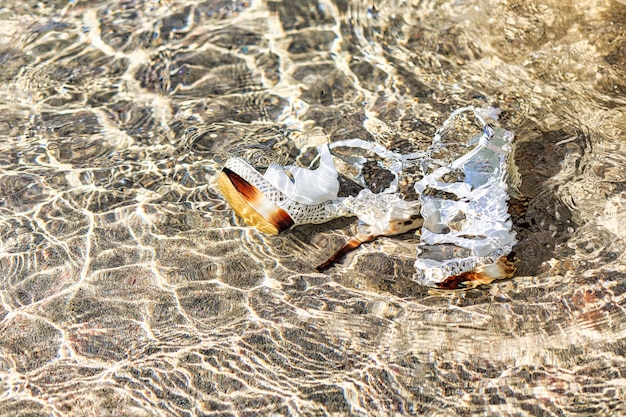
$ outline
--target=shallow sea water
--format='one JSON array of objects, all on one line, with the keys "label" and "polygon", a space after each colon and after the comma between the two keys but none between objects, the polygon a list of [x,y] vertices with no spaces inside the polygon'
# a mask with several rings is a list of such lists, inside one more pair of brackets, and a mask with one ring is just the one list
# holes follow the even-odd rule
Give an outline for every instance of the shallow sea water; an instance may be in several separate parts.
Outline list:
[{"label": "shallow sea water", "polygon": [[[626,5],[616,1],[385,1],[373,3],[317,0],[271,1],[7,1],[0,8],[0,395],[0,416],[272,416],[381,415],[592,416],[626,414],[626,136]],[[378,142],[391,149],[405,151],[427,148],[436,130],[454,109],[468,105],[501,108],[500,126],[516,133],[511,209],[517,236],[518,276],[465,292],[433,292],[413,281],[417,235],[381,238],[358,249],[324,275],[312,270],[347,239],[356,225],[352,218],[297,228],[275,237],[264,236],[237,220],[217,190],[215,178],[225,160],[232,154],[290,162],[304,145],[355,138]]]}]

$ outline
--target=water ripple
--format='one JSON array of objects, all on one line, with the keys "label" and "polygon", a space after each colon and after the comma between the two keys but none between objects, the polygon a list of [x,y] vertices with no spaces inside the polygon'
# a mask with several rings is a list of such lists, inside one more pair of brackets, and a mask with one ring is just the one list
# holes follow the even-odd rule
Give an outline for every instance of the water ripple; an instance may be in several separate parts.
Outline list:
[{"label": "water ripple", "polygon": [[[624,415],[626,238],[623,227],[626,200],[624,34],[626,10],[620,1],[550,2],[349,2],[318,0],[276,1],[187,1],[39,2],[8,2],[0,16],[0,180],[0,415],[84,416],[96,414],[163,415],[591,415]],[[360,247],[323,275],[313,270],[355,232],[353,219],[300,227],[275,237],[262,236],[235,217],[219,192],[214,178],[227,158],[237,155],[259,166],[312,162],[307,146],[359,137],[402,153],[423,150],[452,110],[467,105],[500,107],[500,124],[516,134],[510,204],[517,237],[518,277],[465,292],[434,292],[413,281],[416,234],[381,239]],[[444,134],[440,158],[452,159],[463,150],[457,135],[470,133],[468,124]],[[373,164],[366,169],[367,184],[384,184],[384,167]],[[409,166],[399,188],[408,199],[418,172]]]}]

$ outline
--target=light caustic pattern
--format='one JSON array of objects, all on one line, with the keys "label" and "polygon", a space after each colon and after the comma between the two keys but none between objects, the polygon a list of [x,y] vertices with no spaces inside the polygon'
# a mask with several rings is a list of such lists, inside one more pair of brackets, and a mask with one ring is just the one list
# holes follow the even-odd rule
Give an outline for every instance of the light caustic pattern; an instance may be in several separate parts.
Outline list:
[{"label": "light caustic pattern", "polygon": [[[139,416],[178,415],[624,415],[626,237],[623,230],[626,175],[624,120],[626,11],[620,2],[405,2],[251,1],[46,1],[5,1],[0,9],[0,402],[0,415],[85,416],[112,414]],[[348,254],[344,262],[320,274],[313,269],[355,233],[356,221],[344,217],[322,225],[304,225],[270,238],[239,222],[218,190],[217,175],[230,157],[239,157],[255,166],[286,165],[311,166],[317,147],[330,142],[341,178],[340,198],[368,189],[377,194],[393,185],[405,202],[419,199],[415,185],[427,173],[458,159],[474,146],[457,140],[482,133],[468,117],[444,132],[430,162],[405,167],[396,179],[393,162],[331,145],[356,138],[399,155],[427,152],[439,127],[456,108],[501,108],[498,125],[516,134],[511,155],[510,213],[519,261],[517,278],[464,292],[438,293],[415,281],[418,235],[385,236]],[[463,219],[452,219],[449,234],[462,229]],[[433,188],[425,196],[453,198]],[[442,178],[455,183],[457,173]]]}]

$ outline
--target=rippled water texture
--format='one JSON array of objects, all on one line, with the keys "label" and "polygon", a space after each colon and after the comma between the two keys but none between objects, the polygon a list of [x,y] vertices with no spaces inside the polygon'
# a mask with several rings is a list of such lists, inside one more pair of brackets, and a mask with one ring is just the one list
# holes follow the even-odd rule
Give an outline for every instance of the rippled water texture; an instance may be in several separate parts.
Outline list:
[{"label": "rippled water texture", "polygon": [[[4,416],[59,416],[446,415],[618,415],[626,413],[626,231],[626,5],[617,1],[460,1],[358,2],[314,0],[274,1],[118,1],[8,0],[0,8],[0,413]],[[467,105],[502,108],[500,126],[516,133],[514,185],[510,205],[518,238],[519,276],[466,292],[433,293],[413,281],[416,235],[410,234],[367,243],[323,275],[312,271],[353,233],[355,222],[349,219],[299,228],[269,239],[237,220],[216,189],[215,175],[231,154],[290,162],[303,146],[358,137],[400,151],[427,148],[436,129],[454,109]]]}]

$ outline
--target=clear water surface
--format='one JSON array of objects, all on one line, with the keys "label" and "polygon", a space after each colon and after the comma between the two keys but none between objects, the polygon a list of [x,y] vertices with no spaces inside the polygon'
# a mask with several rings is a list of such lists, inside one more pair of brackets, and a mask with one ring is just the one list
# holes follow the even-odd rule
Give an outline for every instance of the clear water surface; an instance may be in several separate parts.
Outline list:
[{"label": "clear water surface", "polygon": [[[626,5],[616,0],[327,1],[129,0],[8,0],[0,8],[0,416],[234,416],[427,415],[594,416],[626,414],[626,208]],[[382,238],[355,251],[344,262],[321,275],[312,270],[354,232],[355,220],[342,219],[324,225],[304,226],[270,239],[245,226],[233,215],[216,188],[215,176],[229,155],[286,162],[294,159],[305,145],[358,137],[400,151],[425,149],[438,126],[455,109],[465,105],[500,107],[500,125],[516,134],[511,210],[518,239],[519,271],[517,277],[465,292],[433,292],[413,281],[416,235]]]}]

